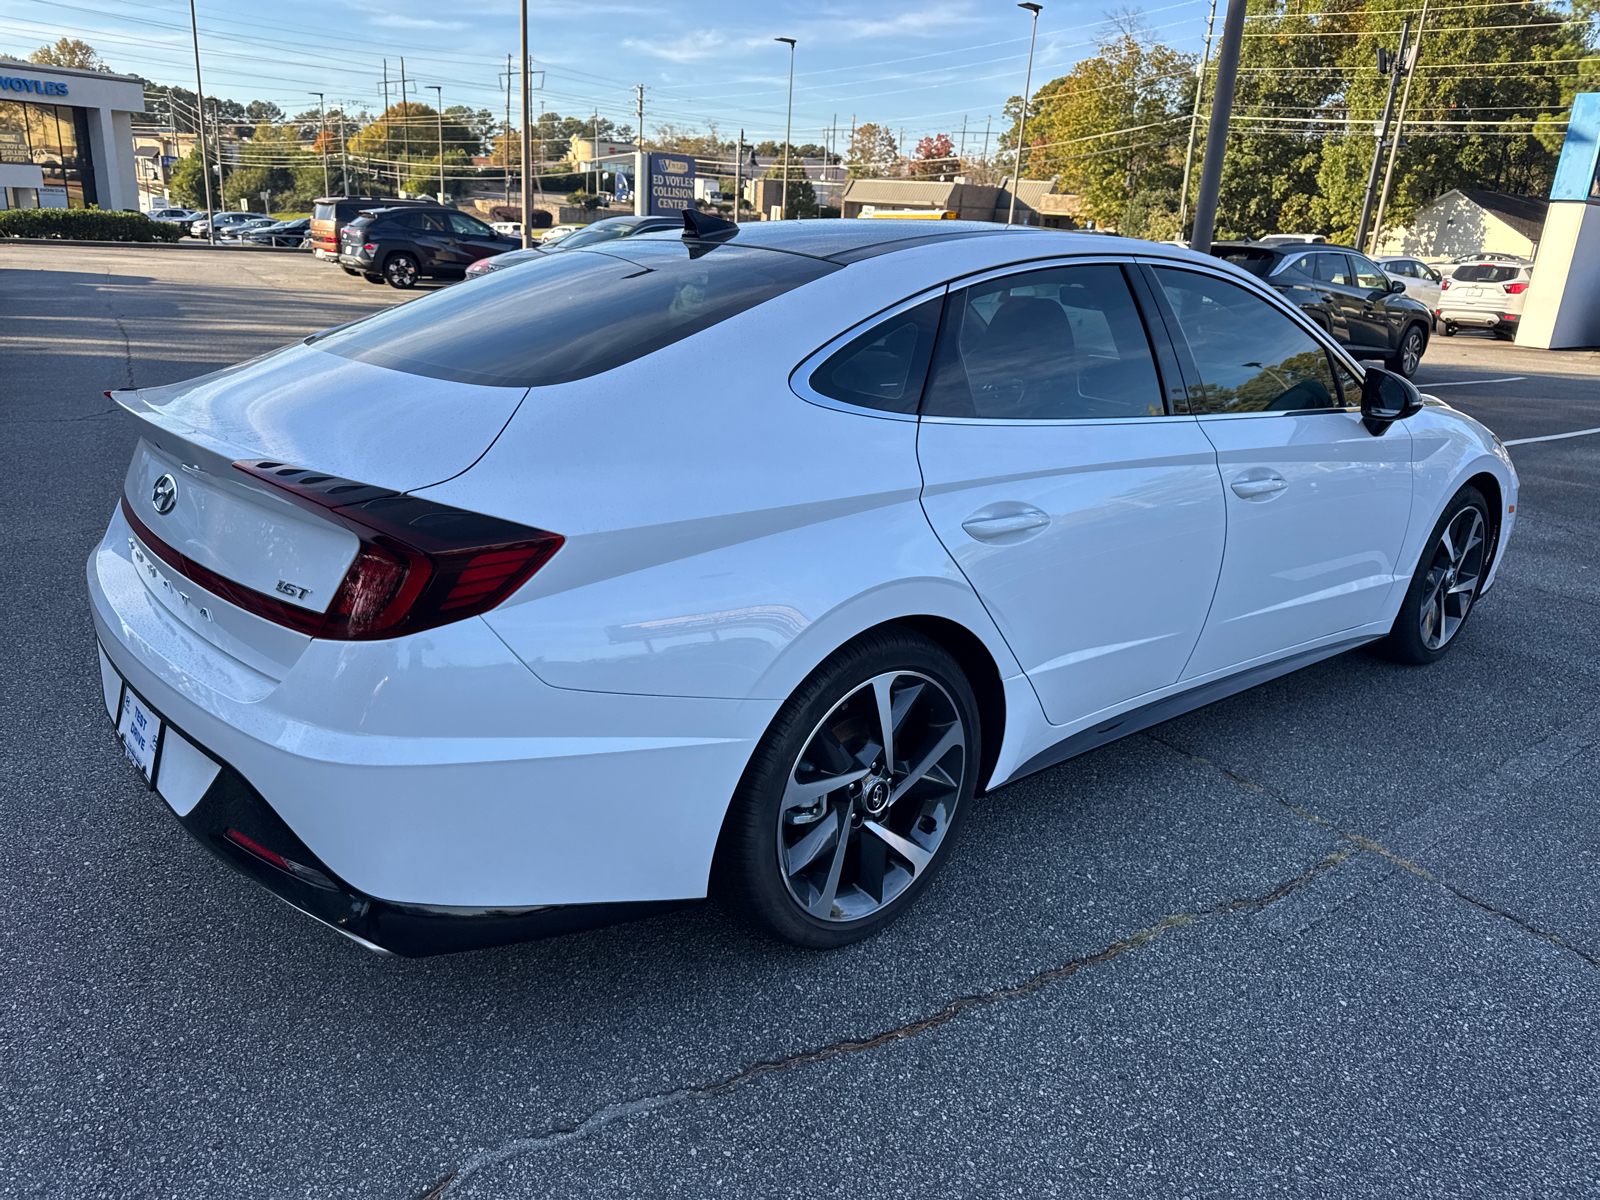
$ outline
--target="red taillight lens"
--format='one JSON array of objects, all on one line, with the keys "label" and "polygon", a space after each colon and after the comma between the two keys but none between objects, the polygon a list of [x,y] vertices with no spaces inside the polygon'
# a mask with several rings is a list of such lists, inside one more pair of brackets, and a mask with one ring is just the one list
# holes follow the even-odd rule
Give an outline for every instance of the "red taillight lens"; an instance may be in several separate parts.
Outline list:
[{"label": "red taillight lens", "polygon": [[236,469],[274,488],[297,505],[354,532],[360,540],[357,552],[325,612],[308,611],[234,582],[197,563],[158,538],[123,499],[124,517],[151,551],[176,570],[231,603],[264,618],[315,637],[332,640],[373,640],[403,636],[483,613],[503,602],[550,559],[565,541],[560,535],[403,494],[274,462],[233,463]]},{"label": "red taillight lens", "polygon": [[278,869],[314,886],[328,890],[337,890],[337,885],[326,874],[313,868],[286,858],[262,845],[236,829],[230,828],[223,834],[227,840]]},{"label": "red taillight lens", "polygon": [[1444,278],[1441,283],[1441,290],[1449,290],[1452,281],[1448,278]]},{"label": "red taillight lens", "polygon": [[377,243],[368,242],[363,244],[363,249],[369,253],[375,252],[377,248]]},{"label": "red taillight lens", "polygon": [[1503,285],[1505,292],[1511,295],[1519,295],[1523,293],[1527,290],[1529,283],[1524,281],[1508,283]]}]

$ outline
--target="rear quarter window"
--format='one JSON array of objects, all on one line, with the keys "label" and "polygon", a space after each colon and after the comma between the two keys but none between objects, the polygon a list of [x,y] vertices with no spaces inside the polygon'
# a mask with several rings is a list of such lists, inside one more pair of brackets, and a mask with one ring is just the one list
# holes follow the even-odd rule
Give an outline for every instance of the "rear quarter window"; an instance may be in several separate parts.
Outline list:
[{"label": "rear quarter window", "polygon": [[327,352],[411,374],[489,386],[547,386],[590,377],[656,351],[843,267],[795,254],[737,246],[635,241],[625,250],[581,250],[546,256],[483,276],[469,287],[448,288],[322,335],[310,343]]}]

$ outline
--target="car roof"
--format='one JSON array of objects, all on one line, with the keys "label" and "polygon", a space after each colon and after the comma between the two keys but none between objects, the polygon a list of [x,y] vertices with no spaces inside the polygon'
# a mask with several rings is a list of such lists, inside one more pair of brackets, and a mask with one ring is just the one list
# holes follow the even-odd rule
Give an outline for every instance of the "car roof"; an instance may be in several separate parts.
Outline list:
[{"label": "car roof", "polygon": [[[769,222],[746,222],[714,239],[722,243],[784,251],[839,262],[850,262],[899,249],[960,238],[1022,232],[1047,233],[1034,227],[1007,226],[990,222],[944,221],[940,222],[822,218]],[[678,236],[675,229],[639,235],[652,238]]]}]

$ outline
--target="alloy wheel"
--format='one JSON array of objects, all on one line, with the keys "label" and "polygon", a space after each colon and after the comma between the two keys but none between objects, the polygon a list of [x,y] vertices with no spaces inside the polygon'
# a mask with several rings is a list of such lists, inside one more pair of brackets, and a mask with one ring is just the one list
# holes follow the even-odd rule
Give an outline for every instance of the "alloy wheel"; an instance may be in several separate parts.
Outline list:
[{"label": "alloy wheel", "polygon": [[777,865],[791,899],[815,919],[834,922],[860,921],[892,903],[930,866],[949,831],[968,764],[966,731],[951,695],[936,680],[917,672],[899,671],[873,676],[839,701],[813,731],[788,774],[778,812]]},{"label": "alloy wheel", "polygon": [[1408,378],[1414,374],[1420,364],[1420,360],[1423,352],[1422,335],[1419,329],[1414,326],[1407,333],[1403,342],[1401,352],[1403,374]]},{"label": "alloy wheel", "polygon": [[385,276],[390,285],[399,288],[409,288],[415,284],[418,272],[416,262],[406,255],[396,255],[388,261],[385,267]]},{"label": "alloy wheel", "polygon": [[1485,553],[1485,524],[1482,512],[1476,506],[1468,505],[1460,510],[1445,526],[1433,551],[1431,564],[1423,586],[1423,599],[1420,611],[1420,632],[1423,645],[1430,650],[1439,650],[1456,635],[1478,593]]}]

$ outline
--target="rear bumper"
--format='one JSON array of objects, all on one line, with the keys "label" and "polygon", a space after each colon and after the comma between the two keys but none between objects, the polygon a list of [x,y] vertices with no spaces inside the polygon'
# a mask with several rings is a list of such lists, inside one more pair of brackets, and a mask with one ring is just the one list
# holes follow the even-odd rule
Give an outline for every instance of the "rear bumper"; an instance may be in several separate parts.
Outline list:
[{"label": "rear bumper", "polygon": [[1494,328],[1499,327],[1514,328],[1520,323],[1520,314],[1511,314],[1488,309],[1466,308],[1452,308],[1446,305],[1441,305],[1434,314],[1437,320],[1461,327]]},{"label": "rear bumper", "polygon": [[[477,618],[403,638],[367,643],[310,642],[280,680],[271,678],[222,652],[159,603],[133,565],[120,512],[86,568],[93,617],[109,680],[125,681],[177,736],[162,745],[155,767],[155,787],[195,837],[288,902],[352,935],[402,953],[431,953],[427,946],[483,945],[637,915],[636,905],[703,898],[721,821],[749,754],[776,707],[775,703],[573,692],[546,686]],[[218,840],[230,819],[249,837],[324,873],[338,885],[331,897]],[[417,932],[462,920],[455,933]],[[604,905],[602,913],[577,913],[573,906]],[[227,603],[201,594],[196,604]]]}]

